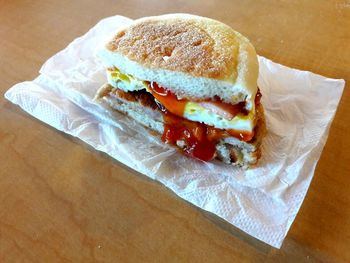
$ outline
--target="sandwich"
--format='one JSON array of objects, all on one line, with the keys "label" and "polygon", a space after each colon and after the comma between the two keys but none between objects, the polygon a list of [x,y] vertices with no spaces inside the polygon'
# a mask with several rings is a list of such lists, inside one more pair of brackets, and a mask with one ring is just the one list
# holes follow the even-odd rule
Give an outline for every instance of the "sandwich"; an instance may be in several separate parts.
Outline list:
[{"label": "sandwich", "polygon": [[210,161],[214,159],[237,166],[248,167],[256,164],[261,155],[261,143],[265,133],[265,122],[263,108],[260,102],[261,94],[257,86],[258,68],[257,56],[254,48],[247,38],[221,22],[212,19],[186,14],[170,14],[143,18],[134,21],[129,25],[118,30],[113,38],[96,53],[106,69],[107,81],[97,92],[94,101],[105,105],[111,110],[116,110],[128,116],[158,134],[165,143],[172,145],[185,155],[204,161]]}]

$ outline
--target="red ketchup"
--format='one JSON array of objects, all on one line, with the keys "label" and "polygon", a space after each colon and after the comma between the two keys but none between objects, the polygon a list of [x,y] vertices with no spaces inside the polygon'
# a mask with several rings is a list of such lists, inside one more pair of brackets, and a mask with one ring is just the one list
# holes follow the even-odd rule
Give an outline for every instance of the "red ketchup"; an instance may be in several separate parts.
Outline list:
[{"label": "red ketchup", "polygon": [[[191,121],[183,118],[184,109],[188,100],[184,99],[178,99],[176,95],[172,93],[168,90],[158,85],[154,82],[150,82],[149,87],[152,94],[161,104],[161,109],[163,113],[164,125],[164,131],[161,139],[166,143],[179,146],[186,155],[205,161],[211,160],[215,157],[216,149],[216,145],[221,138],[228,136],[235,136],[241,140],[248,141],[252,139],[254,133],[246,133],[238,131],[217,129],[202,123]],[[214,101],[215,105],[231,112],[231,113],[238,114],[237,107],[242,108],[242,105],[237,106],[224,103],[220,101]]]},{"label": "red ketchup", "polygon": [[[215,157],[217,139],[215,136],[211,137],[207,136],[209,132],[208,126],[204,124],[186,120],[168,112],[165,112],[163,117],[165,122],[164,131],[162,138],[163,141],[170,144],[177,145],[178,141],[183,142],[184,148],[182,149],[184,153],[188,155],[199,159],[205,161],[209,161]],[[179,145],[181,147],[183,146]]]},{"label": "red ketchup", "polygon": [[151,82],[149,86],[153,96],[170,112],[180,117],[182,117],[184,112],[185,106],[188,101],[189,100],[183,99],[178,99],[177,96],[168,90],[160,86],[156,83],[155,82]]}]

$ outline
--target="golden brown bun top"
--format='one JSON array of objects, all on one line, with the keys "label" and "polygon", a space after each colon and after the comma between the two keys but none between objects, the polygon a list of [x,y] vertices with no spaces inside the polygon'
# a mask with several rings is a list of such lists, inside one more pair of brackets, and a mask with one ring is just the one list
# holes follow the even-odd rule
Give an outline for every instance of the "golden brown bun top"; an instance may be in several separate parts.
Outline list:
[{"label": "golden brown bun top", "polygon": [[[161,16],[144,18],[135,21],[129,26],[120,30],[111,41],[107,44],[107,48],[111,51],[119,53],[129,59],[149,68],[156,68],[175,71],[179,71],[197,77],[203,77],[234,82],[236,78],[244,68],[239,64],[239,55],[241,52],[241,59],[253,60],[250,57],[256,60],[256,54],[254,49],[247,39],[227,25],[212,19],[197,16],[182,14],[173,14]],[[257,76],[252,76],[256,80]]]}]

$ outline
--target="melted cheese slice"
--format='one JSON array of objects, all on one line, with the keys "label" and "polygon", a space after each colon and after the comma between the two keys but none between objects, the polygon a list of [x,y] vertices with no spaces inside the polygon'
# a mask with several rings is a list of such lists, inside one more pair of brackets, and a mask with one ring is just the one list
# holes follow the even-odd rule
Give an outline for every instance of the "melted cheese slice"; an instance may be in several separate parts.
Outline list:
[{"label": "melted cheese slice", "polygon": [[[188,101],[185,106],[184,110],[183,117],[189,120],[199,122],[221,129],[227,129],[245,132],[253,132],[255,124],[255,111],[254,106],[248,115],[238,114],[234,118],[230,120],[226,119],[203,107],[199,103]],[[133,76],[124,74],[115,68],[114,70],[107,70],[108,83],[114,87],[121,89],[126,92],[131,91],[143,90],[144,89],[149,90],[147,82],[140,80],[134,78]]]}]

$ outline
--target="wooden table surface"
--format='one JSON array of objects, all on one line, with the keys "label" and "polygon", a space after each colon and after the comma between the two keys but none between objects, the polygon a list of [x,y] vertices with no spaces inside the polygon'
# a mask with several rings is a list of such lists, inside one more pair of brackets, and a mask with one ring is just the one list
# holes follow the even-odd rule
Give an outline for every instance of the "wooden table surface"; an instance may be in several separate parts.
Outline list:
[{"label": "wooden table surface", "polygon": [[[251,237],[217,218],[185,202],[161,185],[140,175],[83,143],[38,121],[7,101],[1,96],[0,105],[0,262],[350,262],[350,113],[350,88],[346,86],[327,141],[306,198],[281,249],[275,249]],[[342,78],[350,82],[350,1],[229,1],[193,1],[179,0],[169,1],[147,0],[94,1],[44,0],[0,1],[0,83],[1,95],[15,83],[35,78],[43,62],[86,31],[104,17],[119,14],[133,18],[164,13],[185,12],[211,17],[225,22],[248,37],[255,46],[259,54],[288,66],[311,71],[334,78]]]}]

